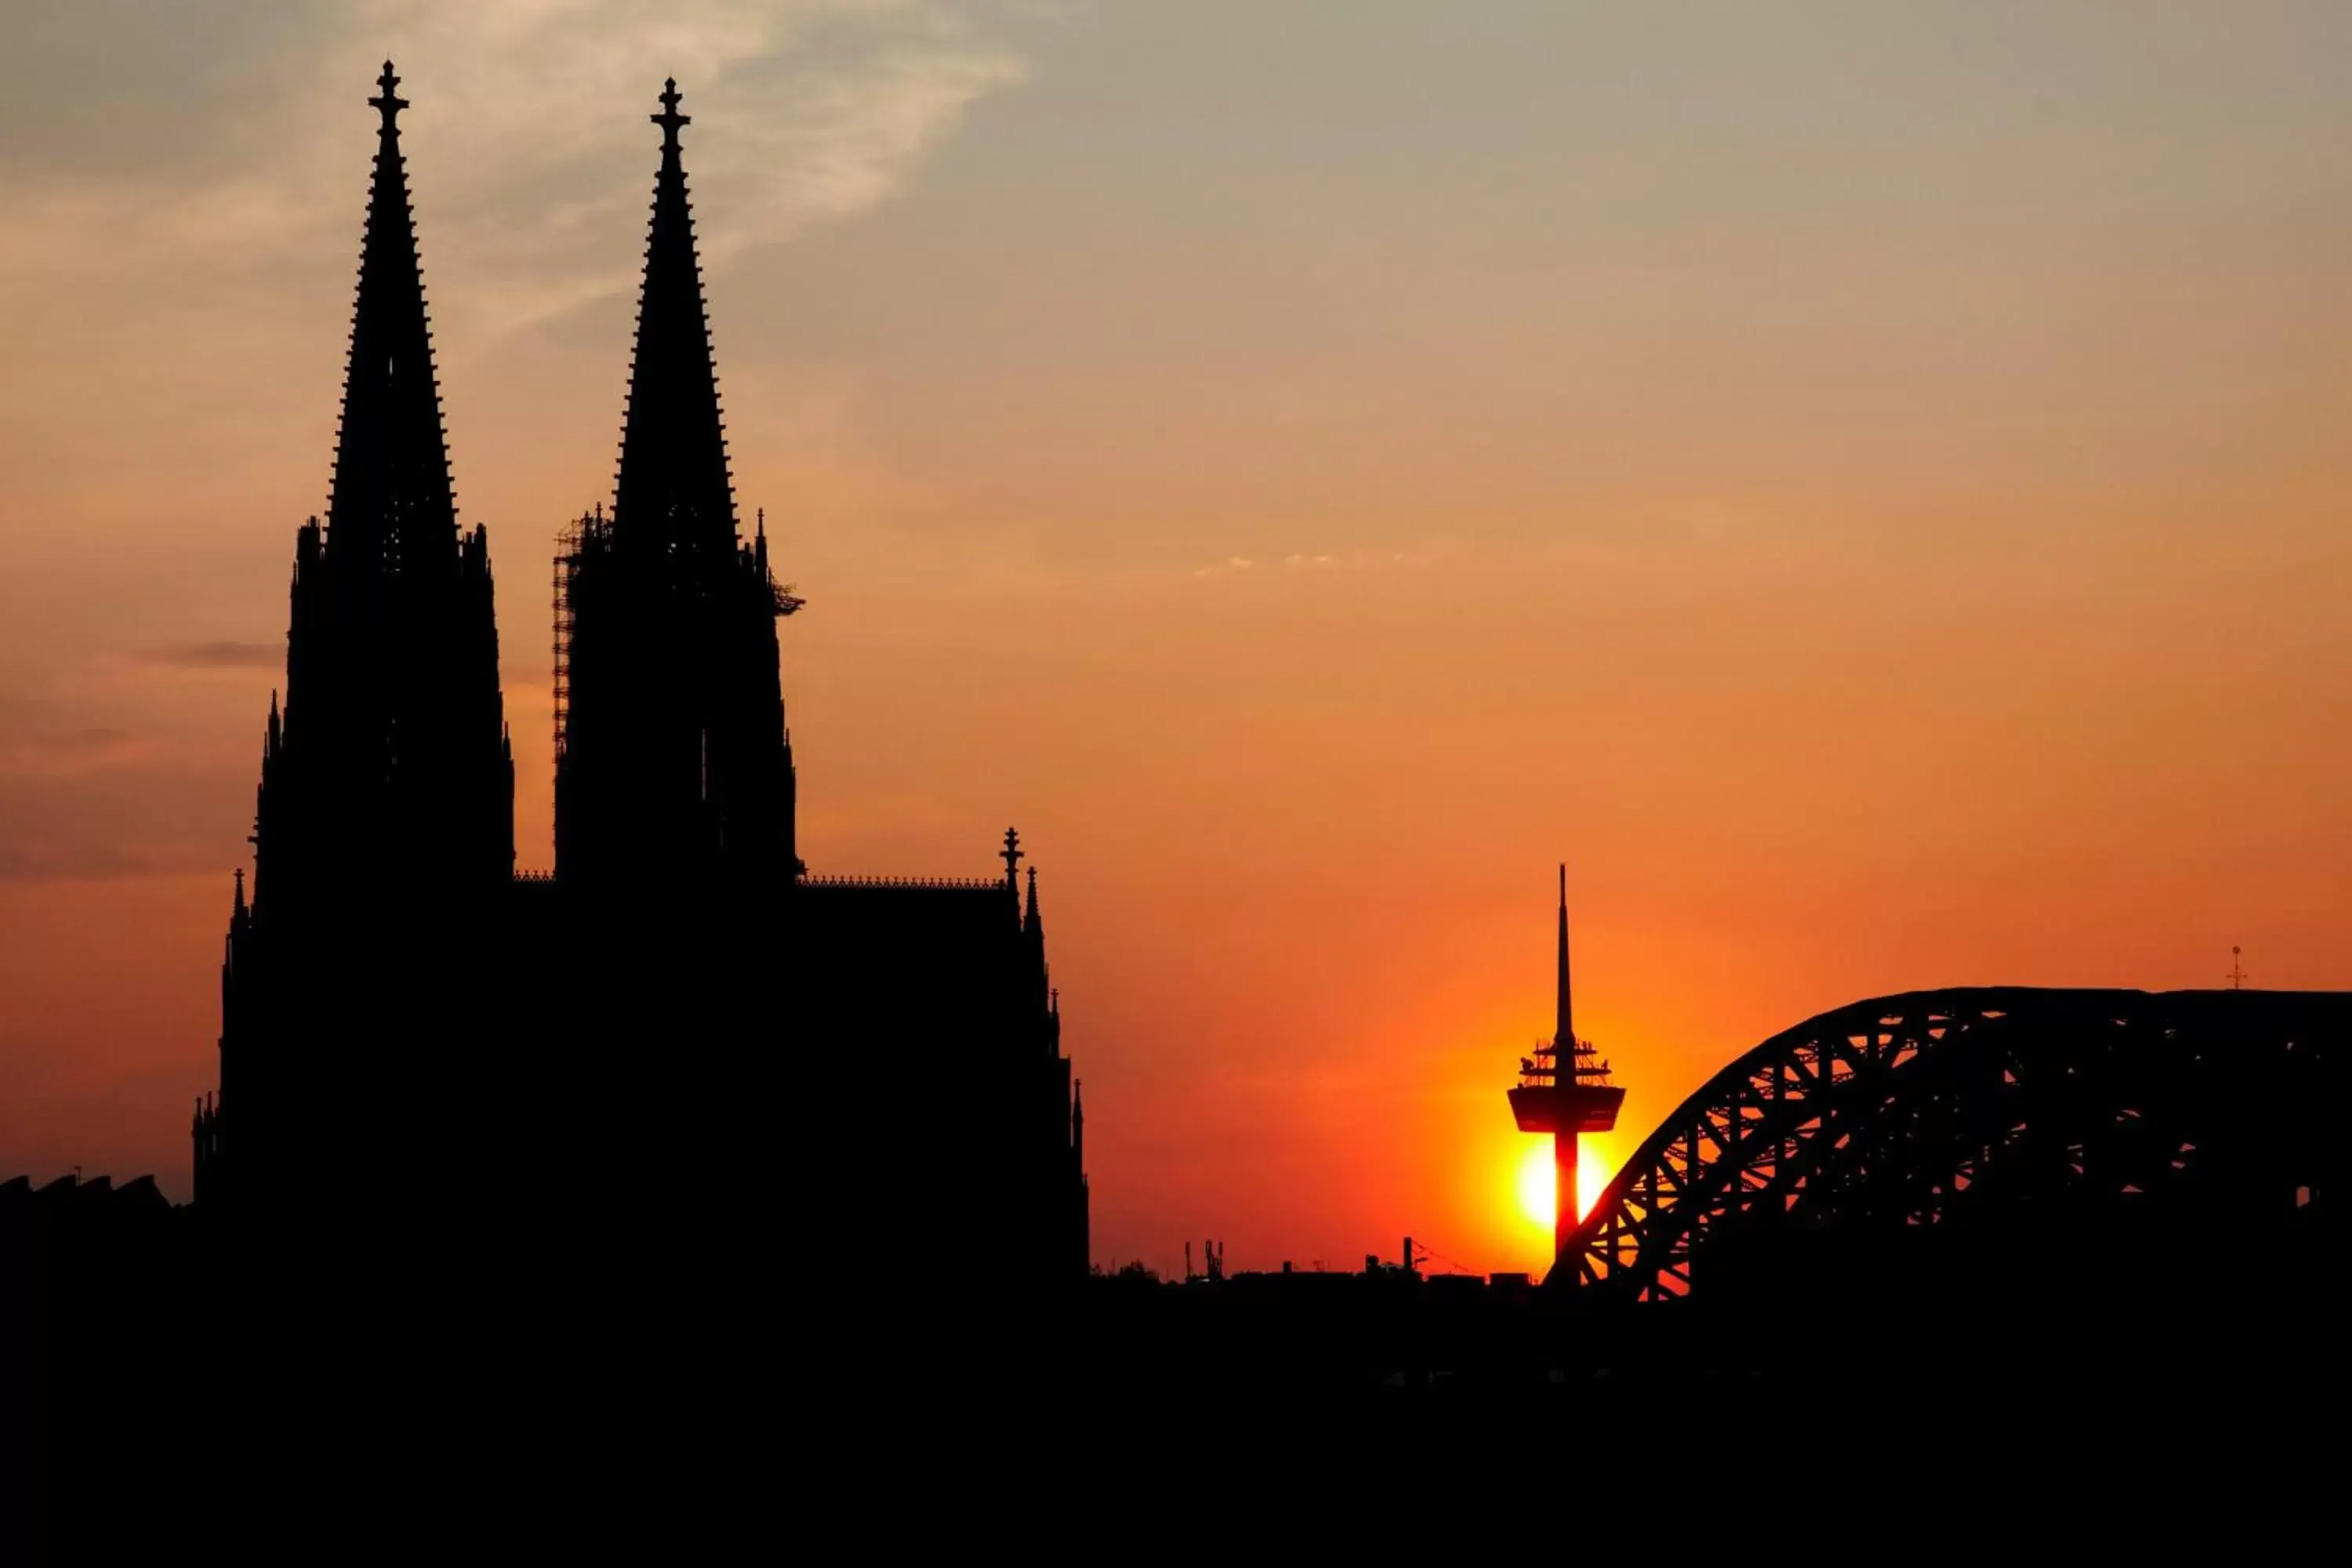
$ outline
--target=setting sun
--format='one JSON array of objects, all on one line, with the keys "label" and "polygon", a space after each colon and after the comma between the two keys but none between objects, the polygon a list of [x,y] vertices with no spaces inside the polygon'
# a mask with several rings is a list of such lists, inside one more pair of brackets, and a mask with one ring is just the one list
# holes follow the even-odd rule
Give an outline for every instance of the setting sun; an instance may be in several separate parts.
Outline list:
[{"label": "setting sun", "polygon": [[[1531,1140],[1517,1168],[1515,1186],[1521,1213],[1528,1222],[1548,1231],[1553,1226],[1557,1209],[1551,1141],[1548,1136]],[[1589,1215],[1612,1173],[1600,1152],[1591,1143],[1580,1143],[1578,1152],[1579,1219]]]}]

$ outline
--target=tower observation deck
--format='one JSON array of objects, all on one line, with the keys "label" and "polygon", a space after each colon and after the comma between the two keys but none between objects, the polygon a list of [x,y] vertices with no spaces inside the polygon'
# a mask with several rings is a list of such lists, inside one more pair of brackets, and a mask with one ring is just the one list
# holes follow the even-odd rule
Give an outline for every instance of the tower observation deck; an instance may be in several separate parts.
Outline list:
[{"label": "tower observation deck", "polygon": [[1625,1090],[1609,1083],[1610,1065],[1598,1058],[1591,1043],[1577,1038],[1573,1031],[1564,865],[1560,866],[1558,926],[1556,1030],[1551,1040],[1538,1044],[1520,1063],[1520,1083],[1507,1093],[1519,1131],[1553,1134],[1556,1189],[1555,1265],[1574,1256],[1570,1244],[1579,1226],[1578,1157],[1580,1134],[1613,1130]]}]

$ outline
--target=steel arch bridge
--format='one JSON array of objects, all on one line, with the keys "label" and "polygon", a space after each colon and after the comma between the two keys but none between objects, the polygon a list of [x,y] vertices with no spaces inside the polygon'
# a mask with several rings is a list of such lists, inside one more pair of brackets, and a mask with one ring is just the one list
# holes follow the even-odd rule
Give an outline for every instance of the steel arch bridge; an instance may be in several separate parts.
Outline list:
[{"label": "steel arch bridge", "polygon": [[1706,1294],[1717,1258],[1799,1232],[1851,1232],[1963,1223],[1979,1231],[2055,1213],[2098,1217],[2175,1214],[2198,1222],[2193,1244],[2227,1254],[2233,1222],[2248,1232],[2315,1205],[2332,1173],[2334,1131],[2321,1121],[2330,1097],[2321,1058],[2352,1030],[2352,993],[2177,992],[1975,988],[1907,994],[1850,1004],[1769,1039],[1725,1068],[1666,1118],[1620,1170],[1570,1243],[1582,1291],[1621,1300],[1666,1302]]}]

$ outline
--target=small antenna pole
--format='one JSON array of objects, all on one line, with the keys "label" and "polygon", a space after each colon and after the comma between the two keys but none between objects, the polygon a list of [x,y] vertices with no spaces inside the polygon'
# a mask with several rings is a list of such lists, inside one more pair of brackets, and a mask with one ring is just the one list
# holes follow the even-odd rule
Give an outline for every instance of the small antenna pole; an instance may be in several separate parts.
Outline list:
[{"label": "small antenna pole", "polygon": [[2232,968],[2224,978],[2231,980],[2232,990],[2242,989],[2242,983],[2247,976],[2243,971],[2241,960],[2242,948],[2234,943],[2231,948],[2232,959]]}]

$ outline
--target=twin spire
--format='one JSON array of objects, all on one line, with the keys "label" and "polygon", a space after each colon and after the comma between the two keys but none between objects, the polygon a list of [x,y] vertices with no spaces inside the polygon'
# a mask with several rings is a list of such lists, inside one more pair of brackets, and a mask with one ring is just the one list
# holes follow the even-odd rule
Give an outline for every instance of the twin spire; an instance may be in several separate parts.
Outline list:
[{"label": "twin spire", "polygon": [[[456,510],[397,116],[408,102],[396,92],[400,79],[387,59],[370,103],[383,115],[364,237],[329,520],[331,551],[401,571],[455,547]],[[662,157],[654,196],[614,512],[615,536],[625,543],[670,553],[732,556],[736,542],[733,497],[678,132],[690,122],[673,78],[661,94]]]},{"label": "twin spire", "polygon": [[407,102],[395,93],[399,79],[387,60],[372,104],[383,114],[366,222],[329,513],[328,552],[346,561],[405,575],[438,565],[456,549],[456,512],[414,224],[395,116]]},{"label": "twin spire", "polygon": [[663,131],[662,158],[655,191],[614,511],[614,536],[622,550],[656,550],[675,554],[731,557],[736,548],[736,519],[714,364],[678,134],[691,118],[678,112],[680,99],[674,79],[666,82],[661,113],[649,117]]}]

